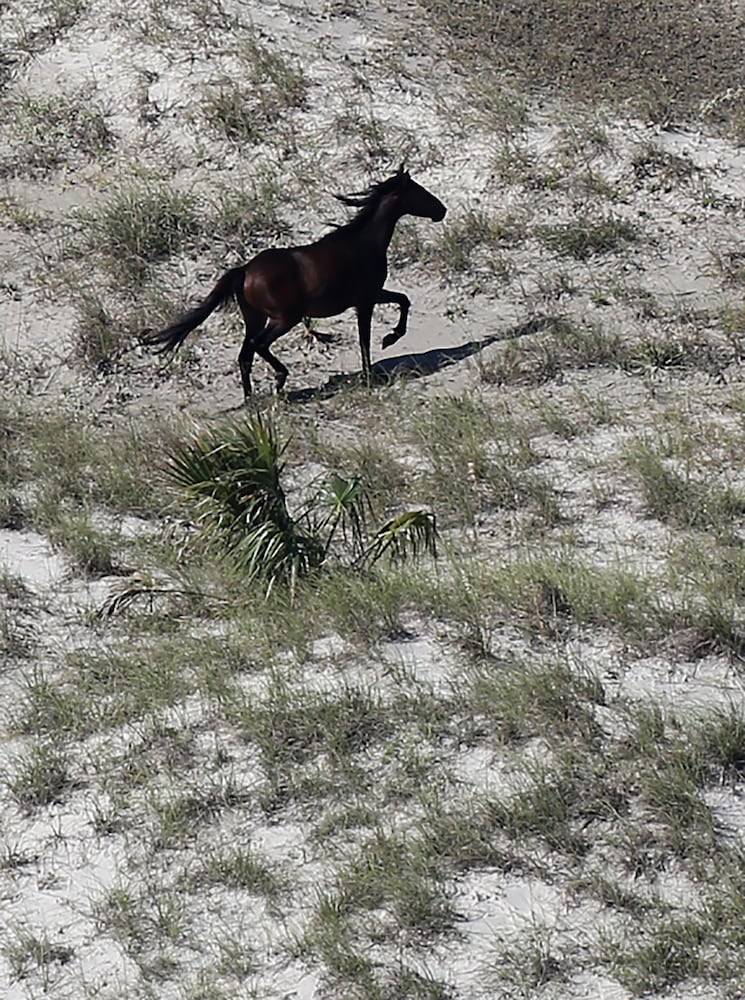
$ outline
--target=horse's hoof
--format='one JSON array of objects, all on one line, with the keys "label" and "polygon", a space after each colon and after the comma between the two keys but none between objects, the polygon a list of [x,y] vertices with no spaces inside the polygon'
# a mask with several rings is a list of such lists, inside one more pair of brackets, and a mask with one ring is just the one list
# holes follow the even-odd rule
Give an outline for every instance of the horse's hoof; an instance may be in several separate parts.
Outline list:
[{"label": "horse's hoof", "polygon": [[396,333],[397,332],[393,332],[388,334],[383,338],[382,343],[382,349],[386,349],[394,344],[399,340],[401,335]]}]

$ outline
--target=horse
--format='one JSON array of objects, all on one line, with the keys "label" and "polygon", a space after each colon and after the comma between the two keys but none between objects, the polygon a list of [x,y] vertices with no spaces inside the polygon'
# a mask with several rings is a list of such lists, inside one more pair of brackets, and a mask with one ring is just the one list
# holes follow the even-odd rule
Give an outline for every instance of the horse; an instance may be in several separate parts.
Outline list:
[{"label": "horse", "polygon": [[391,346],[405,335],[411,300],[404,294],[384,288],[388,268],[387,251],[397,223],[404,214],[441,222],[447,211],[442,202],[416,182],[402,166],[394,175],[356,194],[336,195],[337,200],[358,210],[348,223],[339,225],[315,242],[306,245],[266,249],[246,263],[224,273],[204,300],[162,331],[144,330],[140,342],[163,353],[177,350],[189,334],[216,309],[236,300],[245,323],[245,336],[238,358],[245,401],[252,395],[251,374],[255,353],[264,359],[274,371],[277,393],[282,391],[289,371],[271,351],[271,345],[305,318],[331,317],[355,307],[363,374],[368,383],[371,377],[370,344],[373,307],[380,302],[399,305],[399,318],[394,330],[382,339],[383,350]]}]

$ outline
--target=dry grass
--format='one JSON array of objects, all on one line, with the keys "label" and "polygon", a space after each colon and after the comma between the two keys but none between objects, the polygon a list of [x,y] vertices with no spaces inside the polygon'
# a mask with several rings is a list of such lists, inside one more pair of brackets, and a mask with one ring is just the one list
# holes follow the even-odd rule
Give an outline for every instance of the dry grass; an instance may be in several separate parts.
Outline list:
[{"label": "dry grass", "polygon": [[743,126],[740,96],[745,85],[745,74],[741,57],[745,28],[738,6],[717,0],[666,0],[660,3],[637,4],[631,0],[611,5],[594,0],[531,0],[500,5],[497,13],[488,3],[423,0],[422,5],[448,33],[454,51],[474,65],[487,65],[492,71],[516,73],[526,84],[584,100],[607,100],[630,103],[638,112],[662,124],[695,118],[740,134]]}]

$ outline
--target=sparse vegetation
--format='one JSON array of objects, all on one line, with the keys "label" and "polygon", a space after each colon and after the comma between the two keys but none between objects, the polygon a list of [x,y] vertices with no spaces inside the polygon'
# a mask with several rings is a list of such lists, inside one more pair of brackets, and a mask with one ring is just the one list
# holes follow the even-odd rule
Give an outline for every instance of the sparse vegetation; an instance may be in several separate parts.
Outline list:
[{"label": "sparse vegetation", "polygon": [[[604,7],[553,0],[508,5],[424,0],[411,5],[327,1],[320,10],[247,10],[216,0],[103,0],[93,15],[77,0],[0,0],[0,631],[1,716],[0,895],[9,905],[0,936],[0,980],[24,995],[231,1000],[304,992],[333,1000],[436,1000],[588,994],[743,996],[745,707],[740,682],[745,651],[745,523],[742,264],[736,184],[745,160],[727,137],[742,136],[742,18],[716,2]],[[449,210],[441,228],[402,223],[389,258],[390,286],[412,296],[407,339],[381,349],[397,307],[375,307],[373,386],[348,377],[354,318],[306,318],[283,343],[299,381],[283,398],[267,398],[268,373],[257,372],[256,395],[238,415],[234,361],[243,326],[237,309],[215,316],[174,360],[155,362],[137,336],[180,313],[226,269],[269,246],[301,244],[344,217],[332,195],[361,190],[402,163],[441,195]]]},{"label": "sparse vegetation", "polygon": [[573,257],[579,260],[586,260],[596,255],[611,253],[619,250],[638,239],[637,227],[627,220],[611,217],[600,221],[582,220],[569,223],[541,226],[538,230],[538,237],[548,248],[559,254]]},{"label": "sparse vegetation", "polygon": [[456,220],[446,223],[444,232],[437,244],[427,255],[432,259],[440,259],[444,271],[455,279],[462,279],[464,275],[479,275],[494,280],[505,275],[507,265],[500,252],[505,247],[519,242],[523,235],[523,226],[516,220],[491,218],[482,209],[470,208]]},{"label": "sparse vegetation", "polygon": [[46,933],[38,935],[26,927],[10,928],[1,949],[10,967],[11,981],[16,981],[28,979],[34,971],[38,971],[46,989],[50,988],[54,981],[54,966],[65,966],[74,956],[74,950],[60,942],[51,941]]},{"label": "sparse vegetation", "polygon": [[200,215],[195,196],[189,192],[181,191],[167,182],[134,178],[120,183],[82,220],[86,223],[84,252],[88,253],[93,250],[102,257],[113,276],[141,283],[155,264],[166,260],[177,251],[193,246],[201,231]]},{"label": "sparse vegetation", "polygon": [[[510,7],[498,18],[479,0],[456,4],[443,0],[425,0],[423,5],[441,23],[455,53],[483,74],[488,66],[494,75],[505,70],[516,73],[528,84],[559,90],[563,95],[586,100],[628,101],[639,111],[659,123],[703,117],[709,124],[726,126],[737,131],[742,124],[735,95],[742,84],[742,69],[739,51],[744,26],[738,13],[715,3],[694,6],[684,0],[640,8],[629,3],[616,4],[599,17],[595,0],[583,0],[578,4],[563,0],[535,0]],[[705,66],[695,68],[695,54],[709,53]],[[657,38],[657,45],[648,46],[649,38]],[[695,76],[696,88],[689,86]]]},{"label": "sparse vegetation", "polygon": [[33,745],[28,752],[16,760],[13,773],[6,777],[6,783],[12,795],[23,809],[31,810],[60,801],[69,790],[71,783],[65,751],[48,742]]},{"label": "sparse vegetation", "polygon": [[28,173],[32,175],[43,175],[53,170],[71,166],[76,159],[90,160],[96,158],[103,159],[114,145],[114,138],[103,110],[84,90],[67,95],[22,96],[16,105],[9,109],[10,127],[5,123],[11,137],[8,151],[0,160],[0,173]]}]

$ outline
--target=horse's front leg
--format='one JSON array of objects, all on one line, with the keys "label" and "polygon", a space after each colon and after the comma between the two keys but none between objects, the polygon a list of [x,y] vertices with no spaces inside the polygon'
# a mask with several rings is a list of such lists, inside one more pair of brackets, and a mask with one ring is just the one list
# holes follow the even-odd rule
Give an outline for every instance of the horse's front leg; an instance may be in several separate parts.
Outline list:
[{"label": "horse's front leg", "polygon": [[372,303],[369,305],[362,305],[357,307],[357,318],[363,377],[368,385],[371,383],[372,370],[371,365],[370,350],[371,330],[373,307]]},{"label": "horse's front leg", "polygon": [[410,307],[410,300],[405,294],[397,292],[390,291],[386,289],[381,289],[376,302],[380,304],[385,304],[389,303],[398,304],[400,308],[400,315],[399,320],[392,333],[388,334],[383,338],[382,344],[383,350],[395,343],[405,335],[407,327],[407,320]]}]

